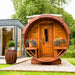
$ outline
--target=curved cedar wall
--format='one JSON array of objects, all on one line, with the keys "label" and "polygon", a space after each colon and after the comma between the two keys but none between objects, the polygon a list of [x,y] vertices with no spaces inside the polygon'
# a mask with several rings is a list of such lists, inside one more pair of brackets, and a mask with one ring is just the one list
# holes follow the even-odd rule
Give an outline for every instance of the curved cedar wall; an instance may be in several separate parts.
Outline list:
[{"label": "curved cedar wall", "polygon": [[29,30],[27,33],[26,39],[27,38],[35,39],[36,42],[38,42],[38,25],[36,24],[37,25],[33,25]]},{"label": "curved cedar wall", "polygon": [[[35,59],[42,62],[51,61],[53,61],[61,57],[66,51],[69,45],[69,37],[70,31],[68,27],[66,25],[60,18],[54,16],[48,15],[50,16],[46,15],[42,15],[44,16],[37,17],[30,21],[30,24],[29,22],[23,31],[24,36],[23,40],[24,38],[24,45],[26,48],[25,44],[25,40],[29,38],[31,38],[35,40],[37,44],[38,52],[38,56],[37,54],[38,58],[36,58],[34,56],[34,60]],[[44,41],[44,38],[42,38],[40,37],[43,37],[44,37],[43,30],[41,30],[45,28],[45,29],[49,28],[47,29],[53,28],[49,31],[48,36],[49,34],[48,38],[52,38],[50,39],[49,40],[50,43],[42,45],[41,44],[41,43],[45,43],[43,42],[40,43],[40,39],[40,38],[42,39],[41,40],[42,41]],[[61,37],[66,40],[66,43],[61,45],[62,46],[56,47],[54,47],[53,40],[52,39],[58,38]],[[32,53],[32,52],[35,53],[33,51],[29,52],[28,50],[27,52],[28,54],[33,57]],[[40,58],[49,58],[46,60],[44,60]],[[50,53],[49,51],[50,49]],[[49,55],[50,54],[52,55]]]}]

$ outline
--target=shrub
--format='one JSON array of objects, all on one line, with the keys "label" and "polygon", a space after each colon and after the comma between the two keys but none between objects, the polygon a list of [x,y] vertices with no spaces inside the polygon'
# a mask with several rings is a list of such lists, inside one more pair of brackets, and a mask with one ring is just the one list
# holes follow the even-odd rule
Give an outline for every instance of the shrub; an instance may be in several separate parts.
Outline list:
[{"label": "shrub", "polygon": [[72,58],[75,57],[75,46],[74,45],[70,45],[68,50],[67,51],[62,57],[68,58]]},{"label": "shrub", "polygon": [[9,41],[8,43],[8,47],[15,47],[15,42],[13,41]]}]

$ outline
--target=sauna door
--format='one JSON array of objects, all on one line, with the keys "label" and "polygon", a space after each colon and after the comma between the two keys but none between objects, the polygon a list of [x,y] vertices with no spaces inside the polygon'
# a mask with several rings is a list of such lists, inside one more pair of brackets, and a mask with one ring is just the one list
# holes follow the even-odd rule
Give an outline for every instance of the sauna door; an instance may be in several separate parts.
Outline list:
[{"label": "sauna door", "polygon": [[40,57],[53,57],[53,39],[52,41],[53,35],[53,25],[47,24],[48,25],[44,24],[46,25],[43,24],[41,25],[40,26]]}]

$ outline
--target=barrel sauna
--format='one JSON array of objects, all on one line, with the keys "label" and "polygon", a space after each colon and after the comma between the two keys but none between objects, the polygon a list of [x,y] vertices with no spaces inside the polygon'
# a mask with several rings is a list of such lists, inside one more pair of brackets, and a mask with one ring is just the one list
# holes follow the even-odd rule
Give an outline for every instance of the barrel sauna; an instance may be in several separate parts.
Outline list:
[{"label": "barrel sauna", "polygon": [[[50,15],[46,14],[48,15],[43,15],[33,18],[25,27],[23,31],[23,41],[26,52],[32,57],[31,63],[34,64],[46,63],[55,64],[61,64],[61,60],[60,58],[67,50],[69,46],[69,42],[70,38],[69,37],[70,31],[66,23],[60,18],[56,16]],[[37,46],[35,47],[27,47],[25,42],[27,41],[25,40],[29,38],[31,38],[35,39],[35,40],[37,44]],[[54,46],[54,44],[53,39],[60,38],[61,36],[64,40],[65,38],[65,43],[62,44],[58,46]]]}]

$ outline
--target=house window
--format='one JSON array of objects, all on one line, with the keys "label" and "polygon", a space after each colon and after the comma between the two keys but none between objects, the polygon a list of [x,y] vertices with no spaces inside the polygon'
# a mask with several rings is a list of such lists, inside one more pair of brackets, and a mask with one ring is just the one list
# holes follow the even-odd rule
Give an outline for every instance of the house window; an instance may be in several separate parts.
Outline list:
[{"label": "house window", "polygon": [[48,29],[46,29],[44,30],[45,36],[45,42],[48,42]]}]

